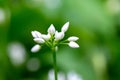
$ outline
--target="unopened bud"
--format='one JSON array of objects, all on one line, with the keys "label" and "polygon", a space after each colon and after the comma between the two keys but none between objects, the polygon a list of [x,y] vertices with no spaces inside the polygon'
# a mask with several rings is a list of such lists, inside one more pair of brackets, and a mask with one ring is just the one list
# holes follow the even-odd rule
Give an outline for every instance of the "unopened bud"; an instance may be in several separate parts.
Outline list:
[{"label": "unopened bud", "polygon": [[38,45],[33,46],[33,49],[32,47],[31,52],[35,52],[33,53],[38,52],[41,48],[41,46],[37,44]]},{"label": "unopened bud", "polygon": [[75,42],[71,41],[71,43],[70,41],[68,45],[72,48],[79,48],[79,45]]}]

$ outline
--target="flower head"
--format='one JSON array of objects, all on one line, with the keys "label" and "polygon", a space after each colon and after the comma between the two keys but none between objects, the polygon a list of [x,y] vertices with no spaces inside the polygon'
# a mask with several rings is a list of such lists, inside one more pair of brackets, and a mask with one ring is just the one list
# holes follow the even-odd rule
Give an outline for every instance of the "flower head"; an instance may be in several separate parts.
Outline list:
[{"label": "flower head", "polygon": [[33,31],[31,32],[33,37],[35,38],[33,40],[38,44],[34,46],[31,50],[32,52],[36,52],[40,50],[42,45],[46,45],[50,48],[53,49],[53,48],[57,51],[59,45],[64,44],[66,44],[70,46],[68,47],[75,48],[79,48],[79,45],[74,41],[77,41],[79,38],[75,36],[72,36],[67,39],[68,40],[61,41],[64,37],[65,36],[65,32],[68,30],[69,26],[69,22],[65,23],[61,29],[61,32],[56,31],[54,26],[55,25],[51,24],[47,31],[49,33],[47,34],[41,34],[41,33],[37,31]]}]

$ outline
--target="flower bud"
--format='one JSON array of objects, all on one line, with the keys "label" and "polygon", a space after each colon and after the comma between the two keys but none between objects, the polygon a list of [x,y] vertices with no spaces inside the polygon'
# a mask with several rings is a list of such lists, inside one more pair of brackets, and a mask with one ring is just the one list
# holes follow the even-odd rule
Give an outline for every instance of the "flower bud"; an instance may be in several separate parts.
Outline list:
[{"label": "flower bud", "polygon": [[69,26],[69,22],[65,23],[61,29],[62,32],[66,32],[68,30]]},{"label": "flower bud", "polygon": [[33,46],[33,49],[32,47],[31,52],[36,53],[34,52],[38,52],[41,48],[41,46],[37,44],[38,45]]},{"label": "flower bud", "polygon": [[70,37],[66,40],[71,41],[77,41],[79,38],[75,36],[71,36],[73,37]]},{"label": "flower bud", "polygon": [[53,35],[54,33],[55,35],[55,28],[53,24],[52,23],[48,29],[48,33]]},{"label": "flower bud", "polygon": [[79,48],[79,45],[75,42],[71,41],[71,43],[70,41],[68,45],[72,48]]},{"label": "flower bud", "polygon": [[32,31],[31,33],[34,38],[38,38],[41,37],[41,33],[37,31]]},{"label": "flower bud", "polygon": [[38,43],[42,43],[41,44],[45,42],[44,39],[40,38],[35,38],[34,41]]},{"label": "flower bud", "polygon": [[64,38],[64,32],[60,32],[56,31],[55,36],[55,40],[60,40]]},{"label": "flower bud", "polygon": [[45,40],[49,40],[51,37],[51,35],[49,34],[45,35],[47,34],[42,34],[42,38]]}]

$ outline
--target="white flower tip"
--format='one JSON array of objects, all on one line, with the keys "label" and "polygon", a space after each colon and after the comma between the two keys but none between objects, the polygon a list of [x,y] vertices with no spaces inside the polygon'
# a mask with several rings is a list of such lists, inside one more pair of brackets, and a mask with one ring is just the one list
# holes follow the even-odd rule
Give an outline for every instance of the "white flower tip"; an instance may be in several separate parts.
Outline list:
[{"label": "white flower tip", "polygon": [[65,23],[69,25],[69,20],[68,22]]},{"label": "white flower tip", "polygon": [[61,31],[66,32],[68,30],[69,26],[69,22],[68,22],[64,24],[61,30]]},{"label": "white flower tip", "polygon": [[37,31],[32,31],[31,33],[34,38],[36,38],[41,37],[41,33]]},{"label": "white flower tip", "polygon": [[69,21],[65,23],[65,24],[69,26]]},{"label": "white flower tip", "polygon": [[71,36],[73,37],[70,37],[66,40],[71,41],[77,41],[79,38],[75,36]]},{"label": "white flower tip", "polygon": [[68,45],[72,48],[79,48],[79,45],[75,42],[71,41]]},{"label": "white flower tip", "polygon": [[55,35],[55,28],[53,24],[52,23],[48,29],[48,33],[53,35],[54,33]]},{"label": "white flower tip", "polygon": [[38,45],[33,46],[33,49],[32,47],[31,52],[36,53],[34,52],[38,52],[41,48],[41,46],[37,44]]},{"label": "white flower tip", "polygon": [[31,31],[31,33],[33,37],[37,37],[35,33],[33,32],[35,31]]}]

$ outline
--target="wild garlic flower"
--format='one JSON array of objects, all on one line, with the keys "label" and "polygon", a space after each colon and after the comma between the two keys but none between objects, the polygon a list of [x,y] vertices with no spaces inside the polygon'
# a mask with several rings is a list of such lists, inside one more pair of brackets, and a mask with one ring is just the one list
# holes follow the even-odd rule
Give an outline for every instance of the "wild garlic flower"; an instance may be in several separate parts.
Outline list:
[{"label": "wild garlic flower", "polygon": [[47,31],[49,33],[45,34],[41,34],[40,32],[36,31],[32,31],[31,33],[34,39],[33,39],[37,44],[30,50],[33,52],[38,52],[41,48],[43,45],[47,45],[49,48],[57,50],[59,45],[62,45],[67,44],[69,47],[74,48],[79,48],[79,45],[74,41],[77,41],[79,38],[75,36],[72,36],[67,39],[63,41],[61,40],[64,38],[66,30],[67,31],[69,27],[69,22],[68,22],[66,23],[65,23],[61,29],[61,32],[58,32],[55,28],[53,24],[51,24]]}]

